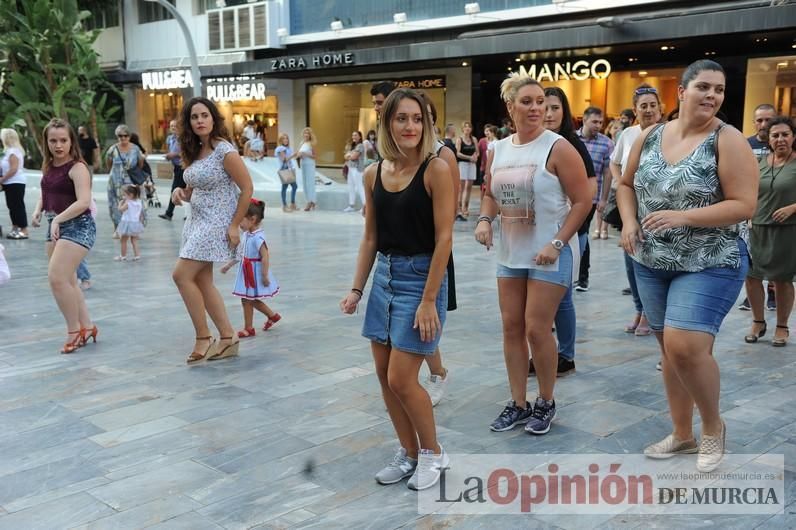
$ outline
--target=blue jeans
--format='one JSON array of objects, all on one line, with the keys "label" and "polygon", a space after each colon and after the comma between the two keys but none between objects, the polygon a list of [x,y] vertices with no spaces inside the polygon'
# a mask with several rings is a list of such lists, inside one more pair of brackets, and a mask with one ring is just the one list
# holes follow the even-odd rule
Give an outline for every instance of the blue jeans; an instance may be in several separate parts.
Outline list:
[{"label": "blue jeans", "polygon": [[289,184],[282,184],[281,191],[281,198],[283,206],[287,206],[286,196],[286,192],[289,185],[291,188],[291,204],[295,204],[295,200],[297,189],[297,184],[294,182]]},{"label": "blue jeans", "polygon": [[85,281],[90,280],[91,276],[86,259],[84,258],[80,263],[77,269],[77,276],[79,281]]},{"label": "blue jeans", "polygon": [[[575,354],[576,330],[576,312],[573,299],[573,287],[570,285],[560,302],[555,318],[556,335],[559,343],[558,349],[560,357],[573,362]],[[581,258],[586,248],[587,234],[578,235]]]},{"label": "blue jeans", "polygon": [[738,243],[742,263],[737,268],[713,267],[697,272],[670,271],[650,268],[634,261],[640,294],[651,329],[658,332],[667,327],[691,331],[699,331],[715,336],[719,330],[721,323],[736,302],[749,268],[749,259],[746,244],[739,238]]},{"label": "blue jeans", "polygon": [[636,271],[634,267],[634,260],[623,250],[626,273],[631,291],[632,297],[635,307],[637,313],[643,313],[644,309],[641,297],[640,298],[636,278]]}]

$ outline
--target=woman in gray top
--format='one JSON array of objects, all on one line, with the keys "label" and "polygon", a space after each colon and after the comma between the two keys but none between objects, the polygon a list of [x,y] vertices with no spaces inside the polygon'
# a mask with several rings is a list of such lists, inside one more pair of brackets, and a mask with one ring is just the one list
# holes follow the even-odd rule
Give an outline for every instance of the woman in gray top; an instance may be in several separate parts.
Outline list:
[{"label": "woman in gray top", "polygon": [[[759,176],[755,158],[741,133],[717,119],[716,115],[723,101],[726,79],[722,67],[713,61],[701,60],[689,66],[684,73],[678,91],[680,118],[645,130],[633,145],[617,194],[623,224],[622,245],[633,258],[639,293],[651,327],[661,345],[663,375],[673,426],[673,433],[644,450],[650,458],[667,458],[677,454],[698,452],[697,470],[708,473],[718,466],[724,455],[726,428],[719,414],[720,379],[718,366],[712,354],[715,336],[724,318],[737,299],[749,266],[746,244],[740,237],[740,224],[754,214]],[[694,404],[699,409],[702,425],[701,439],[698,445],[691,430]]]}]

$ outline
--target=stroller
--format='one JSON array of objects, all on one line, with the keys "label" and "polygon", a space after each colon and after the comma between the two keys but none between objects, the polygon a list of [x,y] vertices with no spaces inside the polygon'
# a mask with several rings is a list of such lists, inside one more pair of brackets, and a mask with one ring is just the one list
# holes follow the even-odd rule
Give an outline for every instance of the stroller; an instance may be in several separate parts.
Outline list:
[{"label": "stroller", "polygon": [[147,177],[143,185],[144,190],[146,195],[146,206],[150,208],[158,208],[158,209],[162,207],[161,202],[158,196],[157,191],[152,175],[150,173]]}]

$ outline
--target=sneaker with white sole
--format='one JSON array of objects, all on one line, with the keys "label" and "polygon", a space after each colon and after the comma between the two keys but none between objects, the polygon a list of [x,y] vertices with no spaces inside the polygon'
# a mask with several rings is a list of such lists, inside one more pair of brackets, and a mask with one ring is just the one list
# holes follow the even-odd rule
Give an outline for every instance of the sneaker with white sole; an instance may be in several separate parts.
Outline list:
[{"label": "sneaker with white sole", "polygon": [[413,475],[418,464],[417,460],[407,456],[406,451],[402,446],[395,455],[393,461],[376,474],[375,478],[378,483],[384,485],[394,484],[401,481],[405,478]]},{"label": "sneaker with white sole", "polygon": [[447,386],[449,378],[449,372],[447,369],[444,377],[432,374],[430,375],[426,386],[432,405],[432,407],[438,404],[444,396]]},{"label": "sneaker with white sole", "polygon": [[692,454],[698,451],[697,443],[695,439],[685,440],[679,440],[672,434],[669,435],[660,441],[650,445],[644,449],[644,455],[649,458],[654,459],[667,459],[680,454]]},{"label": "sneaker with white sole", "polygon": [[538,396],[533,406],[533,410],[529,418],[525,427],[525,431],[531,434],[539,435],[546,434],[550,429],[552,422],[556,415],[556,408],[554,400],[548,401]]},{"label": "sneaker with white sole", "polygon": [[350,213],[356,211],[354,207],[350,206],[348,206],[342,211],[345,213]]},{"label": "sneaker with white sole", "polygon": [[526,423],[530,417],[533,409],[530,403],[526,401],[524,409],[517,406],[514,400],[509,400],[500,415],[490,424],[490,429],[495,432],[503,432],[513,429],[516,425]]},{"label": "sneaker with white sole", "polygon": [[722,428],[719,436],[711,436],[703,434],[700,441],[698,451],[697,462],[696,466],[698,471],[703,472],[708,472],[712,471],[718,467],[724,456],[725,451],[726,431],[726,426],[722,421]]},{"label": "sneaker with white sole", "polygon": [[440,454],[438,455],[431,450],[427,449],[421,449],[416,470],[407,483],[408,488],[417,491],[427,489],[435,485],[439,480],[443,469],[448,467],[450,462],[447,454],[440,443]]}]

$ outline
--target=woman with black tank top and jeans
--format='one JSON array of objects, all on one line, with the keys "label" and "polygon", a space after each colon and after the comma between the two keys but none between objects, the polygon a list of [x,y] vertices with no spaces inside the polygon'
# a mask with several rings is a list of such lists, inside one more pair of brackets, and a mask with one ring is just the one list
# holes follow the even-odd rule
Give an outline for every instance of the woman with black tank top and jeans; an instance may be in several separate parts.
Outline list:
[{"label": "woman with black tank top and jeans", "polygon": [[91,175],[81,156],[77,135],[68,123],[60,119],[52,119],[43,132],[45,146],[40,198],[35,209],[32,223],[34,227],[39,227],[43,213],[48,221],[46,250],[49,258],[48,278],[54,297],[67,325],[67,339],[60,353],[71,353],[86,343],[90,337],[96,342],[98,330],[90,318],[82,291],[78,285],[76,270],[94,244],[96,237],[96,225],[90,213],[91,189]]},{"label": "woman with black tank top and jeans", "polygon": [[378,149],[384,160],[365,171],[366,213],[365,230],[359,251],[353,287],[340,304],[342,311],[349,314],[355,312],[375,259],[377,263],[366,311],[362,335],[369,339],[384,400],[401,445],[392,461],[374,477],[380,484],[393,484],[411,476],[407,487],[417,490],[430,488],[439,480],[441,469],[448,465],[448,457],[437,440],[433,413],[429,396],[418,381],[419,370],[425,356],[433,355],[440,339],[447,306],[447,288],[446,267],[451,251],[455,203],[448,165],[434,156],[435,142],[432,125],[424,100],[416,91],[398,88],[384,102],[378,137]]}]

